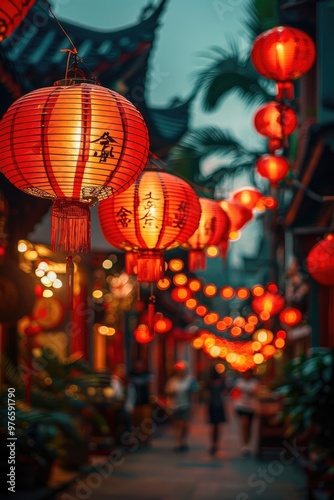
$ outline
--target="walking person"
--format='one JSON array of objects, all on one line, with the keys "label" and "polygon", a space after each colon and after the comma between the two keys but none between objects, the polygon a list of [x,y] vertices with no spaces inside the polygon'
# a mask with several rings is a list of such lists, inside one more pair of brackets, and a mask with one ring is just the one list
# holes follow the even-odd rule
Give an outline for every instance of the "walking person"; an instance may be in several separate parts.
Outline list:
[{"label": "walking person", "polygon": [[135,390],[135,395],[133,413],[133,423],[134,427],[141,430],[142,439],[141,444],[145,446],[149,446],[152,433],[152,422],[150,426],[146,425],[152,420],[152,409],[150,401],[151,389],[152,382],[154,377],[152,373],[146,369],[145,363],[140,359],[138,359],[134,362],[132,370],[130,373],[129,378],[133,385]]},{"label": "walking person", "polygon": [[251,433],[252,429],[252,425],[258,401],[256,394],[261,382],[254,376],[252,370],[247,370],[236,380],[235,387],[238,392],[239,392],[238,397],[235,402],[235,410],[240,422],[242,453],[246,455],[250,454],[252,437]]},{"label": "walking person", "polygon": [[167,380],[165,391],[167,399],[167,406],[171,413],[172,423],[174,432],[175,444],[175,451],[188,451],[188,441],[189,427],[191,415],[192,399],[192,393],[198,390],[198,385],[194,378],[188,374],[188,364],[182,360],[174,364],[174,375]]},{"label": "walking person", "polygon": [[211,444],[209,452],[213,455],[217,452],[220,438],[221,436],[221,424],[226,422],[226,414],[224,400],[226,389],[225,378],[217,371],[215,366],[213,366],[210,371],[209,378],[205,386],[205,393],[207,405],[208,417],[211,428],[210,440]]}]

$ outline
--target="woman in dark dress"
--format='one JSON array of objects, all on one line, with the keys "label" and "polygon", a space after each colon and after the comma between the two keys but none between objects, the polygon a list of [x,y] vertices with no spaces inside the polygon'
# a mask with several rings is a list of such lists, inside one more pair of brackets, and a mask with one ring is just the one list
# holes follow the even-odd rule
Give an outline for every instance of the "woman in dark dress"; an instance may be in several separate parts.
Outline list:
[{"label": "woman in dark dress", "polygon": [[216,368],[212,367],[206,386],[207,402],[208,415],[211,426],[211,442],[210,453],[215,454],[218,448],[218,445],[221,432],[221,425],[219,424],[226,422],[226,414],[224,405],[225,385],[225,381],[221,374],[217,372]]}]

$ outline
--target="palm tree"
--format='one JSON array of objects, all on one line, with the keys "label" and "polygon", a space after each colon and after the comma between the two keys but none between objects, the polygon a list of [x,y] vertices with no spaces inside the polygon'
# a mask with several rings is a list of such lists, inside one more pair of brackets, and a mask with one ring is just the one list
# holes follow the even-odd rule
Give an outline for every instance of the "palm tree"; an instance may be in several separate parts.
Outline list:
[{"label": "palm tree", "polygon": [[[172,168],[181,175],[201,185],[215,185],[222,180],[225,175],[234,176],[239,173],[248,170],[256,183],[253,173],[254,161],[265,152],[262,148],[257,150],[250,151],[243,146],[240,141],[227,130],[212,126],[189,131],[171,152],[169,161]],[[195,86],[202,99],[202,106],[205,111],[213,112],[233,91],[241,98],[246,107],[256,102],[259,105],[273,98],[272,83],[260,76],[253,67],[250,56],[250,47],[246,50],[244,56],[235,43],[231,43],[227,49],[215,47],[205,55],[209,60],[209,64],[195,76]],[[263,31],[262,24],[256,12],[254,5],[248,5],[245,30],[251,41]],[[214,154],[223,158],[223,165],[210,176],[201,176],[200,167],[201,162]]]}]

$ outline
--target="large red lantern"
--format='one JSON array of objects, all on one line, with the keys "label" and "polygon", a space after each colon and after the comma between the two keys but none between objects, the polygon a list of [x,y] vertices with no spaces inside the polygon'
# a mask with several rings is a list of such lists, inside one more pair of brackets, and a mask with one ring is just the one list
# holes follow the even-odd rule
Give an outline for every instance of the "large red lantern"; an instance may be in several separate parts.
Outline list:
[{"label": "large red lantern", "polygon": [[313,246],[308,255],[306,261],[306,266],[309,273],[316,282],[326,286],[334,286],[334,234],[330,234],[324,239]]},{"label": "large red lantern", "polygon": [[291,327],[296,325],[300,322],[302,318],[302,314],[300,310],[296,308],[290,307],[284,309],[280,312],[279,317],[280,322]]},{"label": "large red lantern", "polygon": [[297,125],[297,115],[293,108],[287,105],[273,101],[261,106],[254,115],[254,126],[258,133],[269,139],[269,150],[271,153],[287,145],[286,141],[288,136],[292,134]]},{"label": "large red lantern", "polygon": [[0,7],[0,42],[6,38],[18,27],[22,20],[26,15],[35,2],[35,0],[2,0]]},{"label": "large red lantern", "polygon": [[154,331],[150,331],[149,325],[145,324],[139,324],[137,328],[134,331],[134,336],[137,343],[144,344],[151,342],[154,338]]},{"label": "large red lantern", "polygon": [[254,188],[250,187],[252,188],[242,188],[236,191],[232,194],[232,199],[238,202],[250,210],[254,210],[259,201],[262,199],[263,195],[258,189]]},{"label": "large red lantern", "polygon": [[296,28],[285,26],[278,26],[259,35],[254,41],[251,53],[252,62],[257,70],[263,77],[277,81],[277,99],[281,100],[285,98],[292,100],[294,96],[292,80],[298,79],[311,68],[314,62],[316,53],[314,42],[306,33]]},{"label": "large red lantern", "polygon": [[230,227],[230,221],[228,216],[224,210],[218,205],[217,201],[205,198],[198,198],[201,206],[201,215],[198,227],[183,246],[185,248],[189,250],[189,255],[188,262],[190,271],[194,272],[197,270],[205,270],[205,257],[204,248],[209,245],[218,245],[223,238],[228,236],[228,232]]},{"label": "large red lantern", "polygon": [[221,208],[226,212],[230,220],[231,225],[229,232],[229,239],[237,239],[240,235],[240,229],[248,222],[253,218],[253,214],[252,210],[251,210],[240,203],[234,200],[221,200],[217,202]]},{"label": "large red lantern", "polygon": [[0,165],[2,173],[18,188],[30,194],[53,200],[51,242],[53,250],[78,251],[88,250],[90,238],[89,207],[104,198],[122,192],[131,185],[141,172],[146,164],[149,146],[148,133],[144,120],[138,110],[124,97],[113,91],[95,84],[85,83],[75,83],[75,79],[57,82],[54,87],[43,88],[33,91],[14,102],[5,114],[0,123],[1,142],[0,147]]},{"label": "large red lantern", "polygon": [[102,201],[98,208],[99,219],[103,235],[109,243],[113,244],[112,236],[116,233],[121,233],[124,247],[129,247],[133,250],[138,251],[137,264],[137,281],[155,282],[162,278],[164,273],[164,262],[163,255],[164,251],[178,246],[185,242],[198,227],[201,211],[201,207],[197,195],[188,183],[177,177],[153,167],[147,167],[131,187],[121,194]]},{"label": "large red lantern", "polygon": [[261,176],[269,180],[272,185],[275,186],[286,177],[290,167],[287,159],[283,156],[277,156],[273,154],[267,154],[262,156],[256,161],[256,165],[257,171]]}]

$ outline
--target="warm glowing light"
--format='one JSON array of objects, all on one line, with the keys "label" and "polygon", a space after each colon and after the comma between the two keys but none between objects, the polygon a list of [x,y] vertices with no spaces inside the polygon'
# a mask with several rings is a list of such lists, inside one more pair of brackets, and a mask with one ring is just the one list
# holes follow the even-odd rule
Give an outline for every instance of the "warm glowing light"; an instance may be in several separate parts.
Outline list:
[{"label": "warm glowing light", "polygon": [[207,308],[204,306],[201,305],[196,308],[196,313],[200,316],[204,316],[207,312]]},{"label": "warm glowing light", "polygon": [[233,323],[235,326],[244,327],[245,323],[245,319],[243,317],[239,316],[238,315],[235,319],[234,317]]},{"label": "warm glowing light", "polygon": [[184,302],[188,299],[191,298],[191,294],[190,290],[187,287],[181,286],[178,287],[173,289],[171,293],[171,296],[174,301],[179,302]]},{"label": "warm glowing light", "polygon": [[225,316],[222,320],[225,324],[228,327],[232,325],[233,323],[233,319],[231,317],[227,316]]},{"label": "warm glowing light", "polygon": [[266,287],[267,290],[272,293],[277,293],[278,291],[278,287],[276,283],[271,283],[273,282],[269,283],[268,283]]},{"label": "warm glowing light", "polygon": [[195,339],[192,342],[192,344],[193,348],[197,349],[201,349],[203,345],[203,339],[199,337]]},{"label": "warm glowing light", "polygon": [[157,287],[161,290],[166,290],[170,287],[171,283],[171,282],[170,278],[166,277],[163,278],[158,280],[160,281],[157,282]]},{"label": "warm glowing light", "polygon": [[246,323],[248,324],[245,324],[244,329],[245,332],[251,334],[249,333],[253,333],[255,329],[255,325],[250,323]]},{"label": "warm glowing light", "polygon": [[232,363],[236,361],[237,357],[236,353],[231,352],[226,355],[226,360],[228,363]]},{"label": "warm glowing light", "polygon": [[261,319],[261,320],[266,321],[270,318],[270,312],[266,311],[262,311],[259,315]]},{"label": "warm glowing light", "polygon": [[27,251],[28,247],[25,241],[21,240],[20,240],[18,244],[18,247],[17,248],[20,253],[23,253]]},{"label": "warm glowing light", "polygon": [[256,315],[252,314],[251,314],[249,315],[248,315],[247,319],[248,323],[255,325],[258,323],[258,319]]},{"label": "warm glowing light", "polygon": [[276,351],[276,347],[271,344],[270,344],[262,347],[261,351],[264,356],[273,356]]},{"label": "warm glowing light", "polygon": [[218,321],[216,325],[216,328],[220,331],[225,331],[227,327],[227,325],[223,322],[225,321]]},{"label": "warm glowing light", "polygon": [[40,278],[44,276],[45,273],[43,269],[36,269],[35,271],[35,275]]},{"label": "warm glowing light", "polygon": [[264,291],[264,287],[260,285],[256,285],[252,287],[252,293],[253,295],[258,297],[259,296],[263,295]]},{"label": "warm glowing light", "polygon": [[57,277],[57,274],[53,271],[49,271],[47,274],[47,276],[52,283]]},{"label": "warm glowing light", "polygon": [[173,282],[176,286],[185,285],[187,283],[188,279],[186,275],[181,273],[180,274],[176,274],[173,278]]},{"label": "warm glowing light", "polygon": [[192,279],[188,281],[188,286],[191,291],[196,292],[200,291],[202,287],[202,285],[200,281],[196,279]]},{"label": "warm glowing light", "polygon": [[234,295],[234,289],[230,286],[226,286],[221,288],[220,293],[221,297],[225,299],[231,299]]},{"label": "warm glowing light", "polygon": [[223,363],[217,363],[215,367],[215,371],[216,369],[217,373],[221,373],[220,374],[224,372],[225,371],[225,367]]},{"label": "warm glowing light", "polygon": [[102,264],[102,267],[105,269],[111,269],[113,265],[113,262],[109,259],[105,259]]},{"label": "warm glowing light", "polygon": [[25,253],[25,258],[32,261],[37,259],[38,257],[38,252],[34,250],[27,250]]},{"label": "warm glowing light", "polygon": [[209,353],[211,357],[216,358],[219,356],[220,352],[220,347],[219,347],[215,345],[210,348]]},{"label": "warm glowing light", "polygon": [[278,348],[274,354],[274,358],[276,359],[280,359],[282,358],[284,353],[283,352],[283,351],[279,349]]},{"label": "warm glowing light", "polygon": [[203,292],[206,296],[211,297],[213,297],[217,292],[217,288],[216,286],[212,284],[208,284],[203,288]]},{"label": "warm glowing light", "polygon": [[108,335],[109,328],[108,327],[104,325],[100,325],[98,328],[98,333],[100,333],[102,335]]},{"label": "warm glowing light", "polygon": [[41,279],[42,284],[47,287],[50,287],[52,284],[48,277],[47,276],[43,276]]},{"label": "warm glowing light", "polygon": [[195,309],[197,307],[198,301],[196,299],[192,298],[188,299],[185,303],[185,306],[189,309]]},{"label": "warm glowing light", "polygon": [[285,345],[285,340],[282,338],[277,338],[274,343],[275,343],[275,346],[280,349],[284,347]]},{"label": "warm glowing light", "polygon": [[215,345],[215,339],[212,337],[208,337],[204,340],[204,344],[205,346],[208,350],[214,345]]},{"label": "warm glowing light", "polygon": [[253,343],[252,341],[251,347],[253,350],[254,351],[258,351],[262,348],[262,344],[258,341],[254,341]]},{"label": "warm glowing light", "polygon": [[236,289],[236,295],[239,299],[244,300],[248,298],[250,294],[248,289],[243,287],[241,287]]},{"label": "warm glowing light", "polygon": [[38,268],[39,269],[43,269],[41,270],[47,271],[49,270],[49,266],[45,261],[41,261],[40,263],[39,261]]},{"label": "warm glowing light", "polygon": [[166,318],[162,317],[155,322],[154,326],[154,330],[158,333],[166,333],[171,330],[173,326],[173,322],[168,318]]},{"label": "warm glowing light", "polygon": [[262,330],[258,331],[258,336],[257,334],[258,341],[262,343],[267,341],[268,336],[266,331],[265,330]]},{"label": "warm glowing light", "polygon": [[103,293],[102,290],[97,290],[99,289],[92,291],[92,295],[94,299],[99,299],[103,297]]},{"label": "warm glowing light", "polygon": [[230,232],[229,230],[228,236],[230,240],[235,241],[239,240],[241,234],[239,230],[231,230]]},{"label": "warm glowing light", "polygon": [[280,330],[276,333],[276,337],[278,338],[282,338],[285,339],[287,334],[286,333],[284,330]]},{"label": "warm glowing light", "polygon": [[291,307],[287,307],[289,308],[286,308],[280,312],[279,317],[280,322],[286,325],[290,326],[294,326],[298,324],[301,320],[302,319],[302,315],[301,311],[296,308]]},{"label": "warm glowing light", "polygon": [[206,255],[210,258],[214,258],[218,256],[219,255],[219,251],[218,247],[214,245],[211,245],[206,248]]},{"label": "warm glowing light", "polygon": [[49,289],[45,290],[43,290],[43,297],[48,298],[52,297],[53,295],[53,291]]},{"label": "warm glowing light", "polygon": [[254,363],[259,364],[263,363],[264,361],[264,357],[261,353],[257,353],[253,355],[253,357]]},{"label": "warm glowing light", "polygon": [[58,279],[55,279],[52,285],[54,288],[58,289],[62,287],[62,282],[61,280],[57,278]]},{"label": "warm glowing light", "polygon": [[207,324],[212,324],[217,323],[218,319],[219,321],[219,316],[218,314],[213,312],[214,313],[210,313],[206,315],[205,314],[204,321]]},{"label": "warm glowing light", "polygon": [[168,264],[170,270],[174,272],[178,272],[182,270],[184,266],[184,262],[180,259],[171,259]]},{"label": "warm glowing light", "polygon": [[240,327],[236,326],[235,326],[231,328],[230,332],[232,336],[237,337],[241,335],[242,333],[242,329]]}]

